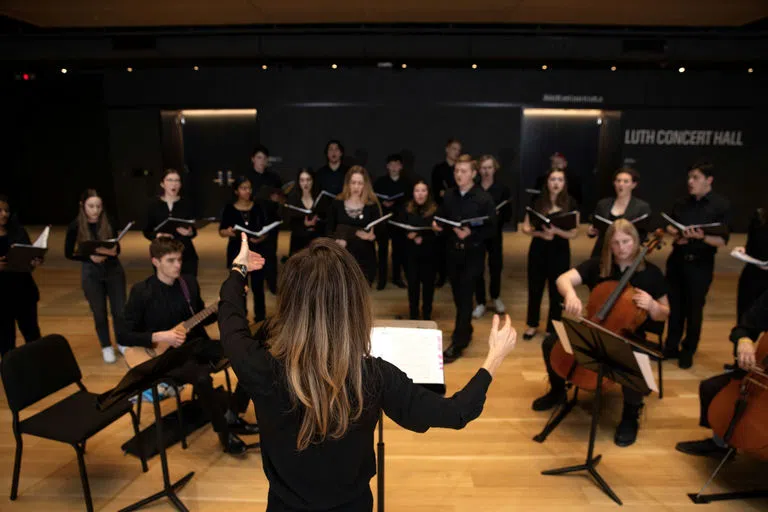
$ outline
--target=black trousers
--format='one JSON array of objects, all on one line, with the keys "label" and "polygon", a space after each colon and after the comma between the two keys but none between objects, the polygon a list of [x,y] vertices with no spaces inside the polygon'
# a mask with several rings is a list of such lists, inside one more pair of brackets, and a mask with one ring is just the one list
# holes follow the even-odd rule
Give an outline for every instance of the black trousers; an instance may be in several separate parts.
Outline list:
[{"label": "black trousers", "polygon": [[713,278],[714,258],[689,258],[674,249],[667,262],[666,275],[669,287],[669,293],[670,313],[668,325],[668,333],[665,348],[671,351],[677,350],[682,341],[681,350],[692,354],[695,353],[700,339],[703,316],[703,309],[706,301],[706,297]]},{"label": "black trousers", "polygon": [[414,320],[419,318],[419,305],[420,295],[423,295],[422,316],[423,320],[430,320],[431,316],[435,285],[436,268],[434,262],[434,253],[431,246],[422,248],[411,243],[407,256],[405,273],[407,278],[410,319]]},{"label": "black trousers", "polygon": [[768,271],[762,270],[754,265],[746,264],[739,278],[737,292],[737,322],[741,320],[742,316],[761,295],[768,290]]},{"label": "black trousers", "polygon": [[545,286],[548,285],[549,309],[546,329],[549,333],[554,332],[552,320],[560,320],[562,316],[562,298],[556,287],[556,279],[570,268],[570,247],[567,240],[555,238],[552,242],[537,238],[533,238],[529,249],[527,267],[528,294],[527,325],[534,328],[539,325],[541,304]]},{"label": "black trousers", "polygon": [[264,283],[265,281],[265,269],[263,269],[249,273],[250,279],[250,287],[253,295],[254,317],[254,322],[258,323],[266,318],[265,299]]},{"label": "black trousers", "polygon": [[16,347],[16,326],[17,324],[26,343],[37,340],[41,337],[38,321],[37,300],[29,300],[3,301],[0,305],[0,356],[4,356],[8,352]]},{"label": "black trousers", "polygon": [[450,245],[448,236],[442,235],[437,235],[434,247],[434,255],[436,266],[437,279],[444,281],[448,278],[447,261],[447,255]]},{"label": "black trousers", "polygon": [[486,302],[484,272],[486,253],[488,261],[490,285],[490,296],[491,300],[497,299],[500,295],[503,246],[503,234],[499,232],[494,237],[487,239],[484,245],[483,262],[483,270],[477,280],[475,291],[475,300],[478,305],[484,305]]},{"label": "black trousers", "polygon": [[735,370],[737,371],[722,374],[711,377],[700,382],[699,388],[700,404],[700,427],[710,428],[708,417],[708,412],[710,404],[715,397],[723,388],[729,384],[732,379],[737,379],[742,377],[747,373],[742,370]]},{"label": "black trousers", "polygon": [[90,262],[83,263],[81,275],[82,288],[93,314],[97,335],[102,348],[111,346],[108,318],[107,299],[109,299],[109,310],[111,314],[114,328],[118,328],[126,300],[126,280],[123,268],[119,261],[115,259],[111,260],[107,259],[103,264],[97,264]]},{"label": "black trousers", "polygon": [[238,384],[234,392],[228,398],[228,403],[224,404],[219,400],[213,386],[213,381],[210,373],[212,366],[218,363],[224,356],[221,344],[217,340],[201,339],[196,339],[189,356],[182,365],[168,371],[167,375],[182,383],[193,385],[194,390],[199,398],[201,407],[210,418],[212,426],[218,434],[228,434],[228,425],[225,415],[228,409],[237,414],[242,414],[247,409],[250,399],[246,391]]},{"label": "black trousers", "polygon": [[[555,391],[565,391],[565,380],[556,373],[551,366],[550,355],[556,343],[560,341],[554,336],[547,336],[542,344],[542,351],[551,387]],[[636,405],[642,405],[644,395],[640,392],[622,385],[622,390],[625,404]]]},{"label": "black trousers", "polygon": [[473,329],[471,324],[473,300],[473,293],[476,281],[483,269],[483,251],[482,246],[465,246],[456,242],[451,242],[452,246],[447,255],[447,268],[451,286],[454,303],[456,308],[455,325],[452,337],[453,346],[460,350],[465,348],[471,340]]},{"label": "black trousers", "polygon": [[390,239],[392,244],[392,281],[398,281],[402,280],[402,273],[405,269],[405,257],[406,237],[402,229],[382,229],[380,233],[377,233],[376,243],[378,247],[378,281],[379,285],[385,284],[387,280],[389,256],[389,245]]},{"label": "black trousers", "polygon": [[[350,502],[329,509],[325,509],[324,512],[372,512],[374,503],[372,493],[369,486],[359,497]],[[266,512],[308,512],[308,509],[300,509],[291,507],[287,505],[275,494],[270,490],[268,494],[268,500]]]}]

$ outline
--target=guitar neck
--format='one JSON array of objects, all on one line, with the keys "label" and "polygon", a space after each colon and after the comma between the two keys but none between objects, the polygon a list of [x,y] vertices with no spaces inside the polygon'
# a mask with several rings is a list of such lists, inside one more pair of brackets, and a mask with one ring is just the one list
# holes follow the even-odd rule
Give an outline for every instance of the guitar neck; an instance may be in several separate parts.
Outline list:
[{"label": "guitar neck", "polygon": [[218,302],[202,310],[182,323],[182,326],[188,331],[192,329],[198,325],[204,320],[216,312],[218,308]]}]

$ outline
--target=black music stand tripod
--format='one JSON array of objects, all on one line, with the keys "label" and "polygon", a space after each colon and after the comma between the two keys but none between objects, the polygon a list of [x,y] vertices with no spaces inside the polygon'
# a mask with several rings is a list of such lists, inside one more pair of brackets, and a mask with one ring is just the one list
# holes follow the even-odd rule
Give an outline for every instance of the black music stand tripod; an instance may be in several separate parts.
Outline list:
[{"label": "black music stand tripod", "polygon": [[583,464],[542,471],[542,475],[559,475],[582,471],[587,471],[602,490],[619,505],[623,503],[596,469],[603,455],[594,456],[594,452],[597,428],[599,420],[602,391],[602,379],[606,377],[617,383],[631,388],[644,394],[651,391],[635,358],[632,346],[629,342],[596,324],[584,319],[577,321],[565,318],[563,322],[576,361],[587,369],[595,371],[598,377],[593,404],[592,418],[586,459]]}]

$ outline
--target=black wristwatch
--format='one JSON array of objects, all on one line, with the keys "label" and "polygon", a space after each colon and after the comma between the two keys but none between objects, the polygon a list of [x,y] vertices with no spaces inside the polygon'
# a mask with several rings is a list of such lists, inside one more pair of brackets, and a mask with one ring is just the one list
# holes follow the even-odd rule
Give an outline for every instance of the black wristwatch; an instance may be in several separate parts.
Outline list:
[{"label": "black wristwatch", "polygon": [[246,277],[248,273],[247,266],[242,264],[233,263],[231,269],[238,272],[244,277]]}]

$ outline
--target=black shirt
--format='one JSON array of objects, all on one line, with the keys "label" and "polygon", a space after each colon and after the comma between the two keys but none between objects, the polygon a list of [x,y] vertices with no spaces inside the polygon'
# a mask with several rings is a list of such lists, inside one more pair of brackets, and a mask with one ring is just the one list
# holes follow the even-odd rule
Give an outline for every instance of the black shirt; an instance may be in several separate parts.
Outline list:
[{"label": "black shirt", "polygon": [[435,200],[438,204],[442,204],[444,195],[441,197],[440,192],[456,188],[457,186],[454,175],[454,166],[449,164],[446,160],[435,165],[432,171],[431,179],[432,183],[431,191]]},{"label": "black shirt", "polygon": [[[614,215],[611,211],[616,200],[615,196],[602,199],[598,202],[594,213],[608,220],[613,221],[622,218],[632,221],[639,218],[644,215],[648,216],[644,219],[633,223],[637,229],[640,236],[640,241],[645,242],[647,235],[651,212],[650,204],[632,195],[624,213],[620,215]],[[592,253],[592,257],[599,256],[603,246],[605,234],[608,228],[606,224],[600,220],[594,219],[592,225],[599,231],[595,245]]]},{"label": "black shirt", "polygon": [[764,261],[768,260],[768,222],[763,222],[759,210],[750,221],[749,225],[745,250],[747,254],[759,260]]},{"label": "black shirt", "polygon": [[383,213],[386,214],[393,212],[399,212],[407,201],[411,194],[410,193],[412,189],[409,182],[401,175],[397,181],[393,180],[388,173],[380,177],[374,182],[373,187],[375,193],[389,196],[393,196],[401,193],[404,195],[399,198],[394,200],[394,205],[388,209],[383,203],[388,200],[379,197],[379,200],[382,204]]},{"label": "black shirt", "polygon": [[[472,218],[489,216],[480,226],[469,226],[471,233],[463,242],[471,246],[478,246],[487,239],[493,237],[496,229],[497,217],[492,197],[478,185],[474,186],[462,196],[458,188],[449,189],[444,197],[444,201],[436,215],[450,220],[457,221]],[[450,226],[442,226],[443,234],[448,236],[451,243],[462,242]]]},{"label": "black shirt", "polygon": [[[511,193],[509,187],[494,180],[494,181],[488,189],[483,189],[493,198],[494,207],[498,206],[501,202],[511,199]],[[511,201],[500,208],[497,212],[497,229],[498,233],[501,233],[504,224],[508,222],[511,219],[513,211]]]},{"label": "black shirt", "polygon": [[738,324],[731,330],[730,339],[736,345],[741,338],[748,338],[756,342],[763,332],[768,330],[768,291],[762,294],[742,316],[739,320]]},{"label": "black shirt", "polygon": [[251,183],[253,195],[256,196],[262,185],[274,188],[281,188],[283,183],[280,177],[275,173],[269,170],[264,170],[261,174],[252,168],[248,173],[247,176]]},{"label": "black shirt", "polygon": [[[667,282],[661,270],[651,262],[645,261],[644,269],[636,271],[630,279],[629,284],[638,289],[645,291],[656,301],[668,294]],[[601,283],[610,280],[619,281],[624,273],[614,262],[610,276],[605,278],[600,276],[600,257],[588,259],[575,267],[582,279],[582,283],[586,285],[591,290]],[[648,331],[659,333],[663,330],[663,322],[656,322],[649,317],[638,329],[638,334]]]},{"label": "black shirt", "polygon": [[[0,271],[0,290],[4,290],[0,295],[0,304],[4,307],[8,307],[8,304],[16,301],[31,302],[37,302],[39,299],[39,291],[33,278],[31,272],[22,272]],[[31,244],[29,236],[27,232],[22,226],[7,226],[7,235],[0,235],[0,257],[5,257],[13,244]]]},{"label": "black shirt", "polygon": [[[77,241],[79,229],[78,219],[76,219],[68,226],[65,237],[65,247],[64,251],[66,259],[85,262],[92,262],[89,256],[83,256],[75,253],[77,246]],[[88,223],[90,234],[88,239],[99,240],[98,229],[98,223]],[[107,256],[107,260],[116,260],[117,256]],[[121,251],[119,241],[116,246],[118,255]],[[109,236],[114,236],[115,234],[113,229]],[[110,222],[110,226],[115,225]]]},{"label": "black shirt", "polygon": [[[431,228],[430,230],[422,230],[416,231],[417,236],[422,238],[422,243],[417,245],[413,239],[407,239],[408,248],[407,255],[409,257],[413,256],[419,258],[426,256],[430,258],[434,258],[433,246],[435,242],[436,234]],[[433,222],[434,214],[425,215],[422,208],[417,206],[413,213],[408,212],[407,207],[403,209],[397,221],[415,227],[431,227]],[[392,225],[391,229],[395,229],[402,230],[407,237],[408,231]]]},{"label": "black shirt", "polygon": [[261,452],[264,471],[270,484],[269,492],[293,510],[328,510],[348,503],[368,491],[370,479],[375,475],[374,430],[381,410],[399,425],[412,431],[423,432],[432,427],[460,429],[481,414],[491,377],[484,369],[479,370],[464,388],[450,398],[444,398],[416,384],[395,366],[379,358],[367,358],[363,366],[363,386],[366,391],[363,414],[341,439],[327,439],[298,452],[296,445],[303,412],[302,408],[294,408],[290,398],[283,363],[273,358],[265,344],[267,333],[263,328],[252,337],[248,326],[244,293],[245,279],[237,272],[231,272],[220,291],[219,323],[223,348],[239,380],[253,400],[260,429]]},{"label": "black shirt", "polygon": [[[147,219],[147,222],[143,231],[145,238],[151,241],[155,239],[157,234],[154,230],[161,223],[169,217],[184,219],[195,219],[191,202],[184,197],[181,197],[176,201],[171,204],[170,211],[167,203],[158,197],[150,203]],[[184,251],[183,256],[184,260],[196,260],[198,257],[192,239],[197,236],[197,230],[192,226],[193,233],[189,237],[181,235],[177,232],[172,233],[173,238],[180,240],[184,245]]]},{"label": "black shirt", "polygon": [[[254,200],[251,209],[247,211],[238,210],[232,203],[226,205],[222,211],[221,219],[219,227],[220,231],[238,225],[251,231],[258,232],[265,226],[273,221],[267,214],[262,204]],[[226,264],[227,268],[231,267],[232,262],[240,250],[240,232],[235,232],[235,236],[229,237],[226,252]],[[254,245],[250,240],[251,236],[249,234],[249,246],[250,250],[260,253],[268,246],[268,239]],[[278,228],[274,228],[271,232],[276,232]]]},{"label": "black shirt", "polygon": [[343,189],[344,180],[347,172],[349,170],[349,166],[342,164],[340,166],[336,171],[332,170],[327,164],[320,168],[319,168],[316,174],[319,186],[319,190],[328,192],[337,195],[341,193]]},{"label": "black shirt", "polygon": [[[699,199],[692,195],[688,195],[675,203],[670,214],[671,217],[681,224],[686,225],[704,224],[717,222],[722,223],[726,232],[723,238],[727,244],[729,238],[728,234],[730,202],[715,192],[711,192]],[[675,244],[672,252],[687,255],[699,257],[714,258],[717,248],[705,243],[703,240],[690,239],[684,244]]]},{"label": "black shirt", "polygon": [[[344,201],[340,199],[335,199],[330,209],[327,221],[327,231],[329,236],[332,236],[339,231],[338,226],[350,226],[361,229],[381,216],[378,205],[374,204],[366,204],[361,211],[352,217],[346,209]],[[350,240],[371,244],[373,243],[354,237]],[[383,222],[376,225],[373,229],[376,231],[382,227]],[[337,238],[344,238],[342,235]]]},{"label": "black shirt", "polygon": [[[118,343],[123,346],[151,346],[152,333],[171,329],[205,308],[197,280],[191,275],[182,276],[189,289],[190,301],[186,299],[178,279],[172,285],[168,285],[159,280],[155,274],[133,285],[124,309],[122,325],[117,330]],[[187,340],[198,338],[210,339],[202,325],[209,325],[217,320],[214,314],[187,333]]]},{"label": "black shirt", "polygon": [[[287,222],[290,228],[291,232],[301,236],[310,236],[324,231],[324,221],[318,214],[314,213],[308,215],[289,208],[283,208],[283,217]],[[302,194],[301,190],[296,190],[288,195],[286,199],[286,203],[303,209],[308,209],[302,200]],[[318,221],[314,226],[310,227],[306,226],[304,222],[307,218],[311,218],[317,214]],[[314,201],[316,197],[311,198]]]}]

